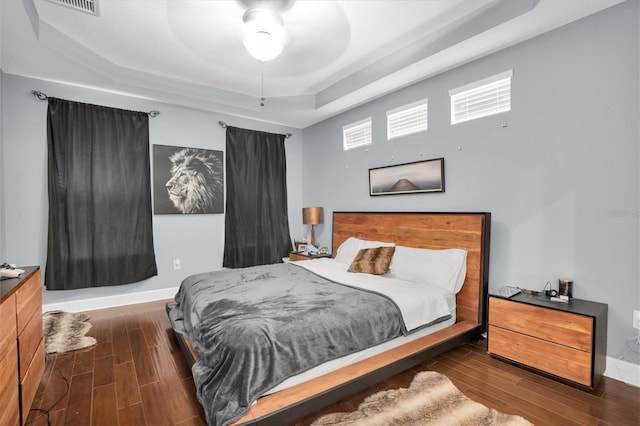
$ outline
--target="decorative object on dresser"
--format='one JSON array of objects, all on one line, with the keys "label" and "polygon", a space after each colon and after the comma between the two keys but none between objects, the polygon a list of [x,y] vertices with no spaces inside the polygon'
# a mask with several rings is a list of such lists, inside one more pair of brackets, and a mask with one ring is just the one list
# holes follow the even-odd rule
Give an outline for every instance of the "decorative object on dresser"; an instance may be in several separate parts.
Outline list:
[{"label": "decorative object on dresser", "polygon": [[96,344],[96,339],[89,336],[85,336],[92,326],[88,321],[90,319],[89,315],[82,313],[72,313],[61,311],[51,311],[43,313],[43,324],[45,343],[45,351],[48,353],[62,353],[92,346]]},{"label": "decorative object on dresser", "polygon": [[531,295],[523,292],[509,298],[493,295],[489,297],[489,315],[488,348],[489,353],[501,359],[511,361],[522,366],[580,388],[592,390],[596,387],[604,372],[606,361],[607,323],[608,308],[606,304],[571,298],[571,303],[563,304],[553,303],[547,297]]},{"label": "decorative object on dresser", "polygon": [[310,237],[310,244],[315,246],[315,234],[314,225],[323,223],[323,218],[324,214],[323,207],[306,207],[302,209],[303,217],[303,224],[311,224]]},{"label": "decorative object on dresser", "polygon": [[18,268],[17,269],[15,264],[13,264],[3,263],[0,267],[0,280],[2,279],[15,278],[19,277],[19,276],[26,271],[23,270]]},{"label": "decorative object on dresser", "polygon": [[359,405],[356,411],[348,413],[341,412],[324,415],[313,422],[312,426],[347,424],[354,426],[364,426],[372,424],[398,424],[411,425],[424,424],[455,425],[462,424],[469,425],[532,426],[530,422],[519,416],[502,413],[474,401],[465,396],[446,376],[434,371],[425,371],[417,374],[408,388],[385,390],[369,396]]},{"label": "decorative object on dresser", "polygon": [[0,391],[0,425],[24,425],[26,421],[45,367],[45,358],[41,311],[42,307],[42,281],[40,268],[36,266],[20,268],[25,271],[20,277],[0,281]]}]

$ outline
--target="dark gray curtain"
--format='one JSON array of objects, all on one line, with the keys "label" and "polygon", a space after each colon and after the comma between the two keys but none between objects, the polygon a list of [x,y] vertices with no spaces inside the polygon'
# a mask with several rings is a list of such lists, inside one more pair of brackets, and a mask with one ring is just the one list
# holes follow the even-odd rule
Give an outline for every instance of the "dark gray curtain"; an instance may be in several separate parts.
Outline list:
[{"label": "dark gray curtain", "polygon": [[225,225],[225,242],[223,266],[235,268],[282,262],[282,257],[288,256],[291,246],[288,218],[284,135],[274,134],[231,127],[226,128],[226,167],[227,191]]},{"label": "dark gray curtain", "polygon": [[48,290],[57,290],[116,285],[135,282],[157,275],[152,232],[148,115],[142,112],[136,112],[49,98],[47,121],[48,151],[48,185],[49,207],[48,242],[45,283]]}]

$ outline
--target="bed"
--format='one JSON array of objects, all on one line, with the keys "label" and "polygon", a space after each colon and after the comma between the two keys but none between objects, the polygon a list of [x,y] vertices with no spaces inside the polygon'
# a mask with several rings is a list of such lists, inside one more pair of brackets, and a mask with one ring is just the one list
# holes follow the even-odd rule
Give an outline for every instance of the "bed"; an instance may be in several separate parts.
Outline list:
[{"label": "bed", "polygon": [[[306,277],[323,298],[340,313],[369,305],[369,298],[388,299],[374,301],[383,304],[355,314],[354,319],[364,318],[375,324],[370,337],[355,325],[347,327],[356,329],[355,336],[363,335],[364,354],[349,347],[335,360],[323,361],[324,349],[311,352],[295,343],[297,354],[306,354],[293,378],[283,381],[278,377],[274,384],[256,386],[262,396],[233,424],[285,424],[364,388],[465,342],[477,339],[486,328],[486,307],[489,253],[490,213],[418,213],[334,212],[333,217],[332,260],[323,259],[301,262],[297,265],[273,265],[261,275],[269,275],[271,289],[278,295],[304,291],[305,284],[280,291],[279,283],[293,277],[298,281],[303,274],[318,274],[314,269],[339,265],[352,241],[376,241],[395,246],[394,262],[398,260],[390,273],[382,276],[382,281],[396,278],[389,274],[399,270],[400,259],[412,259],[398,255],[416,249],[434,249],[440,252],[465,251],[464,267],[455,280],[463,287],[458,291],[450,290],[449,299],[456,299],[452,309],[447,301],[449,312],[440,311],[432,320],[423,319],[434,327],[413,325],[400,302],[379,293],[384,286],[375,287],[378,276],[363,274],[347,274],[337,271],[330,284]],[[231,281],[222,271],[216,274],[201,274],[187,278],[176,298],[179,308],[168,306],[169,314],[188,361],[193,365],[194,378],[200,391],[201,384],[210,382],[224,370],[229,382],[220,388],[245,394],[252,387],[236,380],[256,368],[240,370],[232,364],[226,348],[218,350],[225,337],[211,343],[227,330],[234,336],[244,335],[244,331],[231,322],[213,332],[187,333],[181,321],[189,311],[189,303],[210,307],[221,303],[204,303],[203,282],[211,276],[220,281]],[[343,275],[364,276],[363,282],[371,282],[374,291],[355,291],[350,283],[334,284]],[[253,283],[256,277],[250,275],[251,270],[244,270],[245,284],[240,283],[233,287],[215,287],[226,305],[236,289]],[[209,394],[203,391],[199,398],[206,411],[215,404],[219,407],[226,393]],[[395,306],[400,314],[398,324],[376,317],[387,305]],[[245,365],[260,365],[266,372],[255,376],[272,376],[272,368],[249,354]],[[313,316],[313,309],[302,315],[315,320],[301,329],[312,327],[320,320]],[[333,349],[335,337],[328,337],[326,342],[319,343]],[[304,359],[318,357],[320,364],[306,365]],[[340,308],[339,299],[353,300],[352,305]],[[195,323],[204,322],[202,314],[191,314]],[[210,423],[229,423],[223,419],[210,417]],[[313,332],[312,336],[323,336],[326,327]],[[286,330],[285,336],[301,327],[297,325]],[[301,305],[314,304],[313,300],[303,300]],[[187,296],[189,289],[196,289],[195,295]],[[242,293],[234,303],[246,300]],[[223,358],[220,364],[209,359]],[[207,372],[208,376],[202,376],[203,364]],[[324,293],[319,293],[317,288],[329,289]],[[260,323],[272,323],[261,317]],[[324,365],[336,364],[323,371]],[[208,325],[197,329],[210,330]],[[218,325],[211,322],[211,330]],[[356,340],[353,335],[345,340]],[[232,405],[234,401],[223,401]]]}]

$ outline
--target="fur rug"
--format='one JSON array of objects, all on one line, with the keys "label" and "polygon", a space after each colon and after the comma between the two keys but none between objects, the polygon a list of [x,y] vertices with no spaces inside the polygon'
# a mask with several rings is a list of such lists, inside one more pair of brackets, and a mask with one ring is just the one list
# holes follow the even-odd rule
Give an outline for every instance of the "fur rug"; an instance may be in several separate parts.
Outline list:
[{"label": "fur rug", "polygon": [[79,313],[70,313],[62,311],[50,311],[43,314],[43,323],[45,342],[45,349],[47,353],[61,353],[88,347],[96,344],[96,340],[85,335],[92,326],[88,321],[90,318],[87,314]]},{"label": "fur rug", "polygon": [[456,388],[448,378],[436,372],[426,371],[417,374],[408,389],[403,388],[379,392],[366,398],[359,406],[356,411],[349,413],[334,413],[319,417],[312,426],[331,425],[371,426],[376,425],[507,425],[512,426],[533,425],[519,416],[504,414],[469,399]]}]

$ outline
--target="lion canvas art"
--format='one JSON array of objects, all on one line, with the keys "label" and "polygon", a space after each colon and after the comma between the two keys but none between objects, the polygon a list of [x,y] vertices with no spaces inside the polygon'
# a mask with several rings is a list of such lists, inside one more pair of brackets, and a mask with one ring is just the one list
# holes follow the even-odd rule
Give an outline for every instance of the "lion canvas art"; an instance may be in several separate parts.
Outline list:
[{"label": "lion canvas art", "polygon": [[172,146],[153,145],[154,173],[154,214],[196,214],[223,213],[224,193],[224,184],[222,151]]}]

